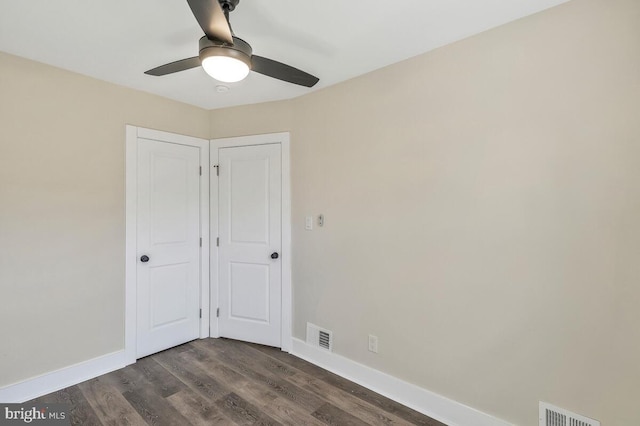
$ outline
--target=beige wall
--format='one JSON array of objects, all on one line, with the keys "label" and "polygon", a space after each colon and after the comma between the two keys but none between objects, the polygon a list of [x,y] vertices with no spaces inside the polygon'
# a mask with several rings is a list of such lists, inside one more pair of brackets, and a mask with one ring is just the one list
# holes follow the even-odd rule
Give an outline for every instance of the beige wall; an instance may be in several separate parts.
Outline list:
[{"label": "beige wall", "polygon": [[[335,331],[335,352],[517,424],[536,425],[537,400],[545,400],[616,426],[640,424],[640,285],[640,174],[638,166],[640,155],[640,3],[635,0],[575,0],[567,4],[297,100],[208,112],[0,53],[0,386],[123,348],[124,233],[124,123],[203,137],[222,137],[289,130],[292,134],[294,281],[295,337],[303,338],[307,320]],[[325,228],[303,232],[304,215],[326,214]],[[372,355],[365,350],[369,332],[380,337],[380,354]]]},{"label": "beige wall", "polygon": [[209,120],[207,111],[154,96],[137,92],[58,69],[0,53],[0,387],[50,371],[122,349],[124,345],[124,313],[125,123],[207,138],[209,133]]},{"label": "beige wall", "polygon": [[[604,425],[640,425],[640,199],[640,3],[636,0],[575,0],[564,5],[424,55],[282,105],[261,105],[212,112],[213,137],[292,129],[294,336],[303,339],[307,320],[334,331],[335,352],[514,423],[536,426],[538,400],[544,400],[601,420]],[[326,227],[304,232],[304,215],[326,215]],[[366,352],[369,332],[380,337],[380,354]],[[282,127],[264,124],[264,115],[278,112]],[[226,120],[243,115],[244,121]]]},{"label": "beige wall", "polygon": [[210,112],[210,129],[212,137],[217,138],[221,138],[269,133],[274,133],[286,131],[291,131],[292,125],[293,111],[291,107],[291,101],[280,101],[268,103],[258,104],[215,110]]}]

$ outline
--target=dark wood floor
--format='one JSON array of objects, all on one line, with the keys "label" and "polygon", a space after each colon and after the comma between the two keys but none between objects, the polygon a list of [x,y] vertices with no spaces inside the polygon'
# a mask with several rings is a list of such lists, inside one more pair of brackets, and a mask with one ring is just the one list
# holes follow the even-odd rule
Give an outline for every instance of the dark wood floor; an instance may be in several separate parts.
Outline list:
[{"label": "dark wood floor", "polygon": [[443,424],[307,362],[273,348],[223,339],[207,339],[192,342],[139,360],[136,364],[34,400],[39,403],[68,403],[72,406],[71,419],[73,425],[167,425],[176,426],[221,424],[226,425],[367,425],[415,424],[434,426]]}]

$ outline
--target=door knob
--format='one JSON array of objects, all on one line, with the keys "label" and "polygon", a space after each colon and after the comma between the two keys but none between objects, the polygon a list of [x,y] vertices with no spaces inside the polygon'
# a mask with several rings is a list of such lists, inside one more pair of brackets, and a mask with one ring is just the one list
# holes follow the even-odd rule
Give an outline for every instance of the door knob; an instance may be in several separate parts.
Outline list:
[{"label": "door knob", "polygon": [[142,257],[141,255],[140,261],[143,263],[145,263],[149,261],[150,259],[147,255],[143,255]]},{"label": "door knob", "polygon": [[274,259],[274,260],[279,258],[279,254],[276,252],[275,252],[271,254],[271,258]]}]

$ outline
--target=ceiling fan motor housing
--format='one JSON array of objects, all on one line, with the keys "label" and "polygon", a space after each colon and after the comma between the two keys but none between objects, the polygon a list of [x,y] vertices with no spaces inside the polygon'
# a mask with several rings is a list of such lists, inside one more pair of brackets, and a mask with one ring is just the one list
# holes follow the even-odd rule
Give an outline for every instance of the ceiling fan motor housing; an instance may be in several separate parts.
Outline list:
[{"label": "ceiling fan motor housing", "polygon": [[230,45],[222,41],[212,40],[205,36],[199,40],[199,56],[201,61],[208,57],[215,56],[225,56],[237,59],[243,62],[251,69],[252,67],[251,63],[252,49],[250,45],[243,40],[237,37],[233,37],[234,44]]}]

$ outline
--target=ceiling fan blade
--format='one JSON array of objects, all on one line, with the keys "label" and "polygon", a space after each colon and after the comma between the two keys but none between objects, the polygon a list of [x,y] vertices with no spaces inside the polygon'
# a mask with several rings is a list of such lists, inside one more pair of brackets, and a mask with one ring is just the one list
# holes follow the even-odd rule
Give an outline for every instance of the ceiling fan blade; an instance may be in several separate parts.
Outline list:
[{"label": "ceiling fan blade", "polygon": [[145,74],[155,76],[162,76],[186,70],[200,66],[201,62],[199,57],[193,57],[169,63],[155,68],[147,71],[146,70]]},{"label": "ceiling fan blade", "polygon": [[317,77],[285,64],[266,58],[254,55],[252,57],[252,70],[258,73],[274,78],[291,83],[307,87],[313,87],[319,80]]},{"label": "ceiling fan blade", "polygon": [[196,19],[208,38],[223,41],[227,43],[233,44],[232,32],[224,12],[218,0],[187,0],[188,3]]}]

